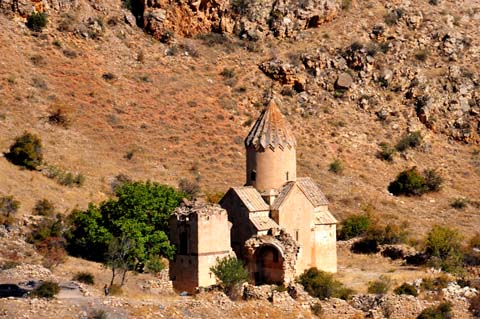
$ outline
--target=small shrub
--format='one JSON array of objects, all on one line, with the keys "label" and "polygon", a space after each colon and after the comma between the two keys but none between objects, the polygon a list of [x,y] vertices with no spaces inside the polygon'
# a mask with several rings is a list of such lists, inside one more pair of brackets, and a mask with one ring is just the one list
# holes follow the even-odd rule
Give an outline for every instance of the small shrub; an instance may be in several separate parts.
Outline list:
[{"label": "small shrub", "polygon": [[41,285],[32,291],[31,296],[37,297],[40,298],[45,298],[50,299],[54,297],[55,295],[59,293],[60,289],[59,285],[57,283],[50,281],[44,281]]},{"label": "small shrub", "polygon": [[451,204],[450,206],[453,208],[458,209],[460,210],[465,208],[466,207],[468,203],[468,199],[462,198],[456,198]]},{"label": "small shrub", "polygon": [[427,190],[432,192],[437,191],[439,191],[442,183],[443,183],[443,178],[437,173],[435,169],[428,169],[423,172],[423,174],[425,179],[426,185]]},{"label": "small shrub", "polygon": [[402,250],[398,248],[394,247],[386,247],[382,252],[382,256],[394,260],[402,259],[404,258],[404,254]]},{"label": "small shrub", "polygon": [[209,203],[217,204],[223,198],[224,194],[223,192],[207,192],[206,195],[206,201]]},{"label": "small shrub", "polygon": [[150,256],[150,257],[146,263],[145,265],[146,269],[149,273],[156,274],[160,273],[160,272],[166,268],[166,266],[163,260],[158,256]]},{"label": "small shrub", "polygon": [[224,68],[220,74],[224,77],[227,78],[234,78],[236,75],[234,70],[232,70],[234,69]]},{"label": "small shrub", "polygon": [[40,13],[34,13],[30,15],[27,19],[27,27],[36,32],[40,32],[45,28],[48,23],[48,19],[46,14],[42,12]]},{"label": "small shrub", "polygon": [[114,74],[109,72],[102,74],[102,78],[107,81],[112,81],[117,79],[117,76]]},{"label": "small shrub", "polygon": [[432,291],[439,291],[444,288],[448,287],[449,279],[445,276],[438,276],[440,277],[432,278],[423,278],[421,285],[421,288],[425,290]]},{"label": "small shrub", "polygon": [[0,225],[3,225],[7,226],[12,224],[14,220],[14,216],[13,215],[17,212],[19,207],[20,207],[20,202],[15,200],[12,196],[5,196],[0,198]]},{"label": "small shrub", "polygon": [[26,132],[24,134],[16,138],[15,142],[11,146],[9,152],[4,155],[11,163],[21,166],[31,170],[36,170],[42,163],[43,158],[41,141],[36,135]]},{"label": "small shrub", "polygon": [[425,177],[419,173],[414,166],[413,168],[403,171],[398,175],[394,181],[389,184],[388,189],[389,192],[396,196],[402,195],[411,196],[420,196],[428,190],[426,183]]},{"label": "small shrub", "polygon": [[351,251],[355,253],[362,254],[375,254],[379,252],[380,250],[378,246],[378,242],[374,239],[365,238],[355,243],[351,246]]},{"label": "small shrub", "polygon": [[60,126],[64,128],[68,128],[70,126],[71,122],[66,113],[62,108],[58,108],[53,111],[50,114],[47,119],[49,123],[55,125]]},{"label": "small shrub", "polygon": [[349,10],[351,6],[352,0],[342,0],[341,6],[342,10],[348,11]]},{"label": "small shrub", "polygon": [[367,230],[371,226],[372,222],[370,216],[363,214],[356,215],[352,215],[350,216],[342,222],[342,226],[339,233],[339,239],[343,240],[347,240],[352,238],[366,234]]},{"label": "small shrub", "polygon": [[380,276],[380,278],[376,280],[369,283],[368,288],[368,293],[375,294],[383,294],[387,293],[390,288],[392,283],[390,278],[385,276]]},{"label": "small shrub", "polygon": [[458,230],[447,227],[443,227],[438,225],[434,225],[427,235],[425,242],[426,252],[430,257],[429,264],[434,267],[438,267],[447,272],[457,273],[461,273],[463,269],[463,255],[461,251],[461,246],[462,238],[458,231]]},{"label": "small shrub", "polygon": [[404,9],[400,8],[396,8],[388,13],[388,14],[384,16],[384,20],[386,24],[391,26],[397,24],[399,20],[403,17],[405,13]]},{"label": "small shrub", "polygon": [[391,162],[393,161],[393,157],[396,152],[396,149],[392,147],[387,143],[380,143],[380,145],[379,145],[381,149],[377,154],[377,158],[378,158],[385,161]]},{"label": "small shrub", "polygon": [[452,310],[452,306],[450,302],[442,302],[444,303],[440,303],[437,307],[430,307],[425,309],[418,315],[417,319],[449,319],[453,318]]},{"label": "small shrub", "polygon": [[116,296],[122,295],[123,293],[122,287],[120,285],[116,284],[111,284],[109,288],[109,295]]},{"label": "small shrub", "polygon": [[94,276],[92,273],[88,272],[78,272],[73,278],[73,280],[84,283],[89,285],[93,285],[94,283]]},{"label": "small shrub", "polygon": [[396,148],[399,152],[403,152],[409,148],[414,148],[420,146],[422,142],[422,137],[420,131],[417,131],[410,133],[402,137],[400,141],[397,143]]},{"label": "small shrub", "polygon": [[425,62],[427,59],[429,54],[428,50],[422,49],[424,50],[420,50],[415,53],[415,58],[420,61]]},{"label": "small shrub", "polygon": [[343,164],[339,159],[335,159],[332,163],[329,164],[329,171],[334,173],[336,174],[340,174],[342,173],[344,169],[344,165]]},{"label": "small shrub", "polygon": [[36,215],[45,216],[53,216],[55,212],[55,208],[53,203],[50,201],[46,199],[42,199],[37,201],[33,209],[33,213]]},{"label": "small shrub", "polygon": [[407,283],[403,283],[402,285],[394,289],[394,293],[398,295],[402,295],[403,294],[407,295],[418,296],[418,292],[416,288],[411,284]]},{"label": "small shrub", "polygon": [[111,181],[110,184],[111,189],[113,193],[116,193],[117,189],[123,185],[127,183],[132,183],[133,181],[129,176],[121,173],[121,174],[116,175]]},{"label": "small shrub", "polygon": [[327,272],[321,271],[316,268],[311,268],[306,270],[305,270],[303,274],[299,277],[298,281],[311,296],[322,299],[332,298],[340,298],[346,300],[350,297],[353,292],[351,289],[344,287],[342,283],[338,281],[333,279],[333,275]]},{"label": "small shrub", "polygon": [[186,194],[189,198],[193,198],[197,196],[200,191],[200,186],[197,182],[188,180],[189,179],[182,178],[179,182],[179,187],[180,191]]},{"label": "small shrub", "polygon": [[318,302],[315,303],[311,305],[311,310],[312,312],[315,316],[320,317],[324,314],[324,311],[321,304]]},{"label": "small shrub", "polygon": [[249,280],[249,274],[245,267],[243,262],[231,256],[220,259],[221,258],[217,258],[216,265],[210,268],[210,270],[222,284],[228,293],[232,292],[235,287]]},{"label": "small shrub", "polygon": [[376,240],[378,243],[383,245],[388,244],[394,244],[405,243],[407,238],[408,233],[406,229],[408,225],[404,224],[400,226],[395,224],[388,224],[384,227],[372,225],[368,230],[366,234],[367,238]]}]

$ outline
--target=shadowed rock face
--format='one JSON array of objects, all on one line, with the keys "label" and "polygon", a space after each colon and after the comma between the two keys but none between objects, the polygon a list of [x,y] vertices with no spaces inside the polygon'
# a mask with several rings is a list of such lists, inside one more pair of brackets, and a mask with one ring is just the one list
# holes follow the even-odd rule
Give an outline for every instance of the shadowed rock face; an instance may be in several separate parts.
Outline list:
[{"label": "shadowed rock face", "polygon": [[277,37],[289,37],[301,30],[318,26],[325,22],[331,21],[338,13],[340,7],[336,0],[305,0],[301,1],[285,0],[250,1],[242,0],[183,0],[179,1],[167,0],[133,0],[131,8],[137,19],[138,25],[159,40],[167,32],[173,32],[177,34],[187,36],[214,31],[235,34],[253,40],[261,38],[268,34],[272,34]]}]

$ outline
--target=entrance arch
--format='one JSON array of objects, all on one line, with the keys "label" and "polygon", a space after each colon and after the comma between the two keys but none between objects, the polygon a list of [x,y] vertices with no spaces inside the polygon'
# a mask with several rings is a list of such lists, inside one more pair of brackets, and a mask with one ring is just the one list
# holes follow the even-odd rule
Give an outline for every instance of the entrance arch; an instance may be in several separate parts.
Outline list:
[{"label": "entrance arch", "polygon": [[284,280],[284,267],[283,269],[284,259],[280,250],[276,247],[272,245],[264,245],[259,247],[256,251],[254,255],[255,268],[254,277],[256,285],[267,284],[282,284]]}]

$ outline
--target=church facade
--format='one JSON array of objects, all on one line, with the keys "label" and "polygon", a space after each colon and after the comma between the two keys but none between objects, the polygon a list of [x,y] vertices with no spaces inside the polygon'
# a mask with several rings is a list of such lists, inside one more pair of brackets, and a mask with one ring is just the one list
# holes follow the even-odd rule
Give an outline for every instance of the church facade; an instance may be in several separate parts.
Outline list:
[{"label": "church facade", "polygon": [[[267,107],[261,113],[245,140],[246,156],[246,182],[244,186],[231,187],[218,204],[226,211],[223,221],[216,221],[221,225],[229,224],[229,235],[227,239],[224,231],[219,233],[215,240],[222,243],[222,251],[215,251],[207,246],[203,246],[206,251],[197,254],[197,259],[202,254],[212,256],[228,254],[225,247],[230,247],[238,258],[244,260],[251,277],[251,282],[257,284],[284,284],[292,281],[305,270],[312,267],[331,272],[337,271],[336,239],[336,218],[329,212],[327,199],[313,180],[308,177],[297,177],[296,168],[296,140],[288,123],[281,113],[275,102],[271,100]],[[215,224],[202,230],[198,229],[195,236],[199,237],[202,231],[215,228]],[[215,260],[210,258],[213,263],[202,271],[208,273]],[[173,214],[172,219],[177,221],[179,215]],[[173,284],[180,279],[177,272]],[[197,281],[195,285],[200,286],[206,284]],[[209,274],[210,284],[215,283]],[[170,267],[176,269],[175,261]],[[195,237],[188,240],[195,241]]]}]

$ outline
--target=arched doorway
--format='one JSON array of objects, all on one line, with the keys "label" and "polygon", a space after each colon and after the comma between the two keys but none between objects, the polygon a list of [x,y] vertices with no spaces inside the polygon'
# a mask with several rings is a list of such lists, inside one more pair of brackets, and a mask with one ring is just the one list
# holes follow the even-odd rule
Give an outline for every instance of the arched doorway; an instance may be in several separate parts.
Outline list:
[{"label": "arched doorway", "polygon": [[268,284],[282,284],[284,279],[284,273],[283,264],[284,260],[282,255],[277,247],[270,245],[265,245],[258,248],[254,254],[255,268],[255,285]]}]

